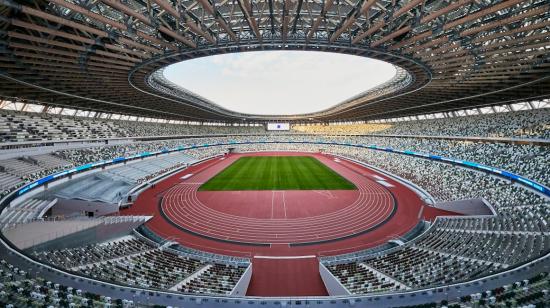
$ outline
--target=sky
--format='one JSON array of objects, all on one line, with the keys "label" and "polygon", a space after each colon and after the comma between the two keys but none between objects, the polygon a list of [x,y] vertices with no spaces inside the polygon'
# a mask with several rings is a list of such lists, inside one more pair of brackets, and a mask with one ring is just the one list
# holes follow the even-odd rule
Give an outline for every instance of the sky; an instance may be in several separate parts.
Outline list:
[{"label": "sky", "polygon": [[277,114],[282,115],[308,113],[322,110],[333,106],[353,96],[387,81],[395,75],[395,69],[391,64],[376,60],[362,57],[332,53],[305,51],[257,51],[211,56],[185,61],[171,65],[165,69],[164,74],[167,79],[232,111],[254,114]]}]

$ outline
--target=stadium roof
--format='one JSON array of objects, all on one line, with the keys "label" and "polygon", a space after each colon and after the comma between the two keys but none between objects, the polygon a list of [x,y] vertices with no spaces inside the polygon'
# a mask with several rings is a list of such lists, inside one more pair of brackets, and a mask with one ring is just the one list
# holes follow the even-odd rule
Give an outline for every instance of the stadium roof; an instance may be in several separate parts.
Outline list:
[{"label": "stadium roof", "polygon": [[[550,4],[547,0],[531,1],[511,0],[505,1],[483,0],[437,1],[424,0],[398,1],[374,0],[335,1],[273,0],[197,1],[177,0],[52,0],[48,1],[0,0],[1,27],[0,96],[72,108],[184,120],[237,122],[275,120],[320,121],[368,120],[403,116],[545,98],[550,97]],[[293,50],[312,50],[353,54],[387,61],[399,67],[396,76],[385,84],[321,112],[287,116],[262,116],[232,112],[202,98],[164,79],[161,70],[170,64],[184,60],[222,53],[280,49]]]}]

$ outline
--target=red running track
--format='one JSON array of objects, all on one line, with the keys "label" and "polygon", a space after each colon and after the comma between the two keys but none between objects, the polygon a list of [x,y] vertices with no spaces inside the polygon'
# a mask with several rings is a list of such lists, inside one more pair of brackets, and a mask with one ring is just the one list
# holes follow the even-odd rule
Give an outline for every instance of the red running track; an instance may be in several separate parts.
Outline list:
[{"label": "red running track", "polygon": [[[173,225],[161,215],[158,204],[164,195],[182,184],[181,176],[192,173],[194,179],[213,176],[223,169],[224,160],[214,159],[191,167],[172,176],[141,193],[132,207],[121,211],[122,215],[153,215],[152,219],[145,225],[159,235],[176,241],[185,246],[210,252],[238,256],[251,257],[253,264],[253,275],[247,294],[253,296],[296,296],[301,295],[318,296],[327,295],[318,272],[318,264],[316,258],[304,258],[288,259],[289,256],[300,256],[311,255],[318,256],[333,255],[352,252],[377,246],[407,232],[416,225],[420,218],[432,220],[437,216],[455,214],[434,208],[426,207],[420,197],[403,184],[375,171],[345,160],[336,163],[331,156],[321,154],[276,152],[278,153],[257,153],[248,155],[313,155],[347,178],[351,176],[360,176],[365,178],[365,182],[371,181],[379,176],[394,187],[386,188],[392,193],[397,205],[397,209],[392,217],[372,231],[352,237],[324,243],[298,246],[290,246],[286,244],[275,244],[267,246],[244,245],[211,239],[184,231]],[[308,218],[313,214],[322,215],[333,214],[348,207],[357,197],[358,191],[353,195],[339,195],[336,190],[326,194],[322,207],[312,205],[303,207],[303,202],[298,200],[293,207],[292,202],[287,200],[288,190],[285,195],[287,210],[287,218]],[[210,192],[210,197],[199,192],[196,197],[202,202],[221,215],[239,215],[243,218],[255,217],[264,219],[271,216],[271,198],[267,204],[252,208],[248,205],[236,208],[232,202],[225,206],[216,202],[210,203],[211,199],[215,200],[214,192]],[[284,218],[284,207],[282,207],[282,193],[278,194],[273,204],[273,218],[278,219]],[[284,256],[286,259],[264,258],[261,256]],[[255,197],[240,199],[247,202],[254,202]],[[263,196],[257,195],[258,201],[266,200]],[[233,159],[231,155],[225,159]]]},{"label": "red running track", "polygon": [[[396,209],[395,201],[390,191],[373,180],[359,174],[324,156],[316,155],[317,159],[355,184],[358,190],[330,191],[284,191],[200,192],[202,197],[206,202],[200,200],[197,193],[200,186],[243,155],[239,154],[220,161],[217,165],[183,180],[165,193],[162,203],[162,209],[169,220],[186,230],[211,238],[240,243],[270,244],[311,243],[326,242],[356,235],[372,230],[389,219]],[[327,213],[324,205],[329,199],[332,205],[339,204],[340,208]],[[347,204],[340,204],[350,197],[355,197],[354,201]],[[251,217],[250,208],[253,208],[255,217]],[[224,206],[225,211],[217,210]],[[232,213],[227,213],[230,208]]]}]

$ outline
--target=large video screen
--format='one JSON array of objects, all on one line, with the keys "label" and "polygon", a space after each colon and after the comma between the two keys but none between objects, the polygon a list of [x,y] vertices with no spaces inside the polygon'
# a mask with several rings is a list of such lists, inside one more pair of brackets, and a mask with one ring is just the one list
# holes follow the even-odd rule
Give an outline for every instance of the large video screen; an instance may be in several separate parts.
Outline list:
[{"label": "large video screen", "polygon": [[290,130],[290,123],[268,123],[267,126],[267,130],[270,131],[286,131]]}]

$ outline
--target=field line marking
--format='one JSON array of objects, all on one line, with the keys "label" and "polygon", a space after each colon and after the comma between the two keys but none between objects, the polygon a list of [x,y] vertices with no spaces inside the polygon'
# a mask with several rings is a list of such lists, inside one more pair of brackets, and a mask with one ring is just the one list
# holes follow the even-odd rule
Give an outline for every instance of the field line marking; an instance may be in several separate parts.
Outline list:
[{"label": "field line marking", "polygon": [[316,258],[316,256],[314,255],[293,256],[266,256],[256,255],[252,258],[263,259],[303,259]]}]

